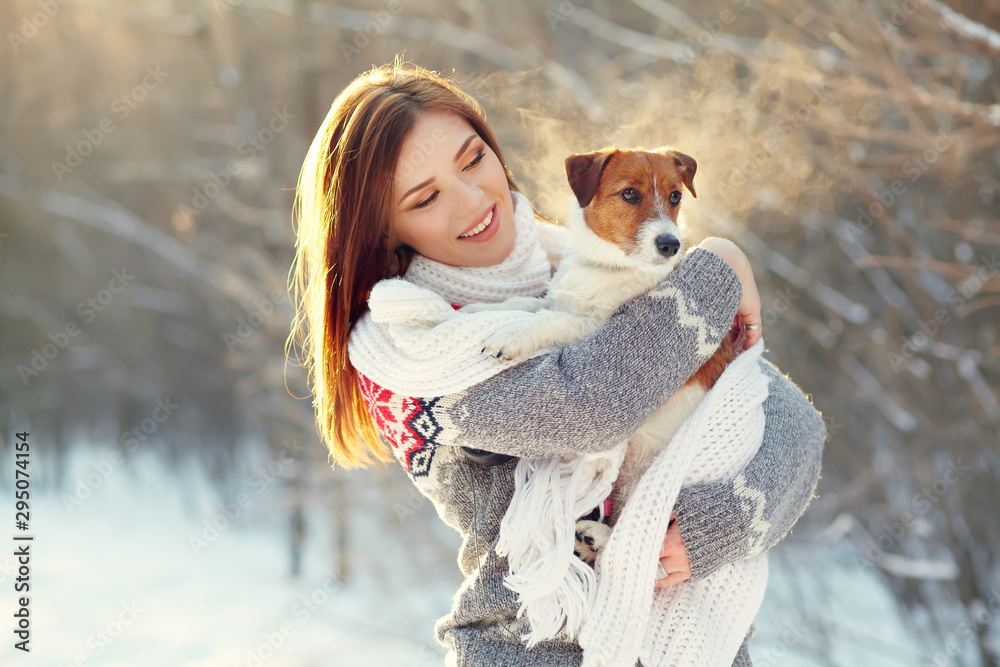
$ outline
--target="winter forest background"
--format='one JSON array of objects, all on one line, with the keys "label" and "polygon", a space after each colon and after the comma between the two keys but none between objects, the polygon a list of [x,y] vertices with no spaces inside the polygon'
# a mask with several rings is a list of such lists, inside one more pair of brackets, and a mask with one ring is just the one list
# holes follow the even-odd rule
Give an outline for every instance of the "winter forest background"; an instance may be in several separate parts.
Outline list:
[{"label": "winter forest background", "polygon": [[[436,665],[443,658],[430,633],[459,582],[456,539],[396,467],[332,471],[316,434],[301,368],[286,363],[284,347],[292,315],[285,284],[293,250],[291,203],[304,151],[336,95],[355,75],[404,51],[407,60],[453,75],[482,103],[521,188],[542,212],[563,220],[568,193],[561,164],[567,154],[608,145],[673,145],[698,159],[698,199],[687,209],[707,233],[733,238],[751,259],[763,299],[767,355],[810,395],[830,432],[816,500],[773,556],[768,596],[750,649],[756,665],[1000,665],[1000,175],[1000,5],[994,0],[554,0],[531,2],[356,0],[345,5],[306,0],[12,0],[1,3],[0,135],[0,515],[12,525],[0,551],[0,660],[6,665]],[[13,650],[14,447],[22,431],[30,432],[32,496],[32,653]]]}]

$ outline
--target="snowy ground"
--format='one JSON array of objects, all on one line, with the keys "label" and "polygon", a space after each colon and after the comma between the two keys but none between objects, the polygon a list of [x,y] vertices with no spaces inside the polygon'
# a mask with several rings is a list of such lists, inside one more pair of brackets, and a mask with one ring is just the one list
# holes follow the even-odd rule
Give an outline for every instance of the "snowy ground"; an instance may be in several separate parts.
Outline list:
[{"label": "snowy ground", "polygon": [[[169,472],[157,460],[139,453],[93,490],[92,495],[70,511],[59,493],[35,491],[32,509],[32,650],[29,656],[12,648],[14,548],[4,548],[0,560],[0,617],[5,619],[0,665],[143,667],[266,667],[354,666],[419,667],[443,664],[443,651],[432,642],[432,621],[445,613],[459,580],[454,558],[458,542],[446,527],[431,536],[435,549],[409,548],[394,537],[387,513],[355,514],[351,522],[352,578],[341,586],[332,579],[329,521],[318,509],[306,516],[309,532],[300,579],[290,578],[281,484],[242,488],[249,502],[216,534],[205,523],[219,512],[219,498],[198,468]],[[771,579],[751,651],[756,666],[933,665],[928,652],[902,620],[889,593],[875,578],[858,571],[846,543],[826,547],[782,545],[772,553]],[[78,447],[69,464],[68,485],[87,475],[107,453]],[[357,505],[371,505],[373,485],[360,484],[353,497]],[[11,516],[9,489],[3,489],[2,516]]]}]

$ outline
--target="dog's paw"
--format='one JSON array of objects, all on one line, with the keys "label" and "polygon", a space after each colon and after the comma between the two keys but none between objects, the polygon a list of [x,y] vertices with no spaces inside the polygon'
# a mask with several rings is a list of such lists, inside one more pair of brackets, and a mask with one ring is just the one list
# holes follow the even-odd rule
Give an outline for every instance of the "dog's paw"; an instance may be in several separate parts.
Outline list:
[{"label": "dog's paw", "polygon": [[611,533],[611,528],[605,524],[597,521],[587,520],[579,520],[576,525],[574,554],[585,562],[592,565],[607,543]]},{"label": "dog's paw", "polygon": [[500,329],[488,337],[481,353],[506,361],[512,361],[517,362],[525,359],[537,350],[531,341],[529,333],[522,325],[511,325]]}]

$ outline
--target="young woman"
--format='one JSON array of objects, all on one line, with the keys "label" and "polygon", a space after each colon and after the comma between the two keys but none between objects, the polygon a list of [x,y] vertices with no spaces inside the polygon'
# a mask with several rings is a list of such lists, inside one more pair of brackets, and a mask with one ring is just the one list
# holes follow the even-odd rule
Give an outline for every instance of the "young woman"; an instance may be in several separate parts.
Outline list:
[{"label": "young woman", "polygon": [[[306,155],[297,189],[297,250],[291,276],[297,314],[290,341],[298,336],[310,378],[319,429],[335,462],[350,467],[395,457],[445,521],[463,535],[458,564],[466,578],[450,612],[436,626],[437,639],[449,649],[448,664],[465,666],[580,665],[581,648],[562,634],[527,651],[520,638],[527,630],[514,594],[503,585],[507,565],[493,547],[513,491],[516,460],[606,450],[625,439],[710,357],[698,343],[699,329],[678,321],[678,300],[700,321],[700,333],[717,345],[733,323],[743,327],[737,345],[747,348],[760,338],[760,303],[748,261],[733,243],[712,237],[690,251],[663,283],[677,289],[678,299],[647,295],[625,305],[605,326],[584,341],[513,364],[479,354],[495,315],[457,313],[464,304],[542,293],[565,243],[565,230],[539,218],[517,188],[479,106],[446,79],[397,62],[359,75],[337,98]],[[770,363],[760,363],[770,382],[764,408],[766,424],[762,447],[736,481],[686,488],[678,499],[660,557],[669,575],[657,587],[708,576],[720,566],[761,553],[780,541],[807,506],[818,478],[826,427],[806,396]],[[733,664],[750,665],[746,646],[752,627]],[[466,318],[479,315],[483,326],[471,332]]]}]

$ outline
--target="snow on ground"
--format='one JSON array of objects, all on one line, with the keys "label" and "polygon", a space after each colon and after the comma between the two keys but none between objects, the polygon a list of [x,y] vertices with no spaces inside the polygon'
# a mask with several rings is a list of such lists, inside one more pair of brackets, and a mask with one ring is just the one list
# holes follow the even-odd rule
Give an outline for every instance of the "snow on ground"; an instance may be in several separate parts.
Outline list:
[{"label": "snow on ground", "polygon": [[[32,650],[28,657],[11,646],[13,558],[0,559],[3,593],[0,614],[5,620],[0,665],[175,667],[257,666],[282,667],[387,665],[418,666],[443,664],[443,651],[432,642],[430,620],[446,613],[457,578],[428,581],[416,579],[414,587],[382,585],[360,568],[358,580],[340,587],[332,578],[324,517],[306,517],[317,533],[307,546],[300,580],[289,577],[288,539],[283,535],[281,489],[274,483],[258,495],[247,487],[252,503],[196,555],[189,540],[204,536],[205,523],[220,507],[205,477],[192,466],[175,474],[149,456],[118,469],[70,513],[56,493],[35,494],[32,504]],[[93,471],[92,463],[106,458],[100,451],[77,449],[70,466],[69,481]],[[0,504],[4,516],[12,516],[7,489]]]},{"label": "snow on ground", "polygon": [[[0,563],[0,617],[5,618],[0,664],[57,667],[263,667],[420,667],[443,664],[443,651],[432,640],[433,621],[445,613],[460,579],[454,559],[459,541],[447,527],[429,537],[439,545],[436,551],[411,547],[393,536],[392,511],[354,510],[351,522],[352,579],[342,586],[333,579],[329,520],[321,508],[307,513],[308,536],[300,579],[290,577],[283,495],[279,482],[263,488],[238,484],[225,503],[246,492],[240,513],[215,533],[206,524],[221,509],[218,493],[193,464],[174,472],[140,451],[118,468],[70,512],[59,492],[35,490],[32,501],[32,631],[30,656],[12,648],[13,548],[4,548]],[[934,664],[898,612],[890,593],[871,572],[858,571],[849,545],[828,546],[782,545],[772,552],[770,583],[750,651],[756,666],[889,666]],[[68,460],[68,493],[108,455],[100,450],[77,446]],[[366,473],[351,473],[353,506],[372,508],[379,492]],[[12,516],[9,487],[0,501],[3,516]]]},{"label": "snow on ground", "polygon": [[756,621],[757,633],[749,646],[754,667],[783,665],[801,667],[844,665],[922,666],[929,663],[921,643],[902,617],[892,594],[875,575],[874,568],[858,568],[855,558],[858,554],[851,544],[842,543],[822,548],[810,545],[781,545],[771,552],[769,583],[764,603]]}]

